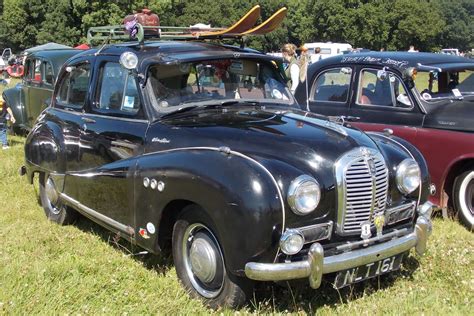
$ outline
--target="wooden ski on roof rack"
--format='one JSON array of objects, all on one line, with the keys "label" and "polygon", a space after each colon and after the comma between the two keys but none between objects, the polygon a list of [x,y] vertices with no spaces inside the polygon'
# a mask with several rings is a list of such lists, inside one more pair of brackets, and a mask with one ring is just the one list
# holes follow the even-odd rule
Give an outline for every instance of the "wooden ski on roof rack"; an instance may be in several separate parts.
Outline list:
[{"label": "wooden ski on roof rack", "polygon": [[[224,39],[240,39],[245,36],[264,35],[273,31],[280,26],[286,16],[287,8],[282,8],[275,13],[269,18],[255,27],[256,22],[260,16],[260,6],[256,5],[249,11],[238,21],[231,26],[226,28],[214,28],[200,29],[192,27],[154,26],[144,26],[137,24],[138,29],[135,38],[131,38],[123,25],[96,27],[90,28],[87,35],[88,42],[91,44],[94,42],[101,42],[113,40],[125,41],[138,40],[141,44],[146,39],[181,40],[201,40]],[[151,37],[145,34],[145,30],[158,30],[161,36]]]}]

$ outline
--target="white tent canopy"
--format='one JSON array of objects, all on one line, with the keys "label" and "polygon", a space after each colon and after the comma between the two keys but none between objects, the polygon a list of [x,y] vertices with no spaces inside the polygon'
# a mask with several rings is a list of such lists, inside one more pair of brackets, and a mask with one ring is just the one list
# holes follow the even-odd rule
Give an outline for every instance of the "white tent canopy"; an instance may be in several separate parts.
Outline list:
[{"label": "white tent canopy", "polygon": [[28,54],[38,51],[46,50],[61,49],[68,49],[72,48],[72,47],[61,44],[51,42],[49,43],[48,43],[30,48],[25,50],[24,52]]}]

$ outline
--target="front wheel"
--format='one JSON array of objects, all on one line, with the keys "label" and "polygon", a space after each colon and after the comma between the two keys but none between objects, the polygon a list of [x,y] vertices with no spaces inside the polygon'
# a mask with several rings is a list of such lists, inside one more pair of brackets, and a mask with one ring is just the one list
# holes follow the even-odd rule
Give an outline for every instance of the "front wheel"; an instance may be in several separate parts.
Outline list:
[{"label": "front wheel", "polygon": [[455,208],[458,213],[459,218],[464,225],[470,230],[474,230],[474,170],[468,170],[457,177],[454,183],[454,192],[453,192]]},{"label": "front wheel", "polygon": [[58,192],[54,181],[49,174],[41,173],[39,179],[39,186],[40,198],[42,206],[48,219],[61,225],[66,225],[72,223],[77,218],[77,213],[73,209],[69,208],[63,204],[59,197],[59,193]]},{"label": "front wheel", "polygon": [[203,213],[199,207],[191,206],[185,209],[174,225],[172,240],[172,244],[173,258],[177,274],[183,285],[190,295],[203,300],[206,304],[212,308],[226,307],[235,308],[242,306],[247,301],[247,293],[252,289],[250,280],[245,279],[229,274],[226,268],[222,251],[218,241]]}]

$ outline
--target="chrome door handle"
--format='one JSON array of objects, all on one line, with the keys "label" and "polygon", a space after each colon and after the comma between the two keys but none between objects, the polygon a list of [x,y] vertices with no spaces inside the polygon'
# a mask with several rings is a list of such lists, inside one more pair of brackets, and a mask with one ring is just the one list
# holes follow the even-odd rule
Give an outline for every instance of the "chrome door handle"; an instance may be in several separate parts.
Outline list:
[{"label": "chrome door handle", "polygon": [[83,117],[82,120],[86,123],[96,123],[96,120],[95,120],[91,118]]}]

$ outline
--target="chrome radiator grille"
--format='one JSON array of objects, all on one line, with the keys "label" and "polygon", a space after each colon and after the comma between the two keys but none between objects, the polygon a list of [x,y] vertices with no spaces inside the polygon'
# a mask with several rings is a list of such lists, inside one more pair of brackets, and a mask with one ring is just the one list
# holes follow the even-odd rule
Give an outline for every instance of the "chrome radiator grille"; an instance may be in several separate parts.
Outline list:
[{"label": "chrome radiator grille", "polygon": [[361,232],[361,224],[369,220],[373,226],[373,219],[375,214],[385,211],[386,205],[388,186],[388,171],[383,156],[377,151],[369,148],[361,147],[348,153],[338,160],[336,164],[336,174],[338,181],[338,232],[344,234],[355,234]]}]

